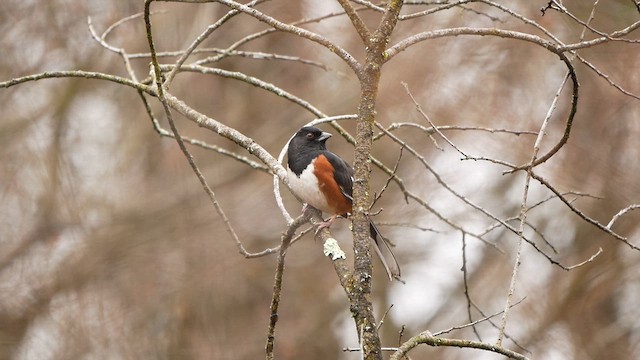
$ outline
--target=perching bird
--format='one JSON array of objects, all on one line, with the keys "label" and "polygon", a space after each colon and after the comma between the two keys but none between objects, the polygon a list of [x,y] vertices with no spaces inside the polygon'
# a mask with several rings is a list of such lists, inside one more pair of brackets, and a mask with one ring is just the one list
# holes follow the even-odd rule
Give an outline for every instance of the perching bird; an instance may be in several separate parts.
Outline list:
[{"label": "perching bird", "polygon": [[[327,150],[325,142],[333,135],[314,127],[302,127],[291,140],[288,147],[288,176],[290,188],[299,200],[323,212],[331,214],[331,218],[324,224],[327,228],[337,216],[346,216],[352,212],[352,189],[354,172],[350,165],[338,156]],[[387,240],[381,235],[374,223],[370,219],[370,232],[371,244],[381,261],[390,280],[400,277],[400,268]]]}]

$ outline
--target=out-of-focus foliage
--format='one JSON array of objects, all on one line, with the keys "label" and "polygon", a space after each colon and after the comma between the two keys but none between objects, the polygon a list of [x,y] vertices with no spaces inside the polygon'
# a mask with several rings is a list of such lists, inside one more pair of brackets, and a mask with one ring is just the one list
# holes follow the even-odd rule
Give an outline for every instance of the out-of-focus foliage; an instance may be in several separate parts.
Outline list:
[{"label": "out-of-focus foliage", "polygon": [[[174,141],[157,135],[135,90],[86,78],[35,81],[0,92],[0,358],[33,359],[106,358],[155,359],[254,359],[263,357],[275,258],[243,259]],[[602,248],[604,252],[591,263],[566,273],[525,245],[516,298],[527,298],[513,309],[506,332],[537,359],[627,359],[640,357],[639,254],[581,219],[555,199],[528,215],[559,253],[554,257],[568,266],[583,261]],[[511,40],[462,37],[428,41],[409,49],[384,67],[377,120],[384,125],[406,121],[423,122],[399,82],[404,80],[436,124],[538,131],[566,69],[560,61],[538,48]],[[568,146],[538,171],[561,190],[588,193],[601,198],[578,198],[574,204],[604,225],[621,209],[640,200],[640,101],[621,93],[583,65],[576,63],[581,86],[579,110]],[[405,337],[426,329],[435,331],[468,322],[462,275],[461,235],[405,199],[392,184],[377,207],[384,208],[379,221],[410,223],[439,230],[431,233],[404,227],[384,227],[385,233],[396,242],[407,284],[387,283],[379,270],[374,289],[380,315],[393,303],[382,329],[384,346],[396,346],[400,327],[406,324]],[[0,81],[49,70],[87,70],[126,75],[120,58],[91,40],[86,21],[89,15],[100,33],[119,19],[142,11],[142,1],[8,1],[0,5]],[[358,344],[343,294],[320,245],[309,236],[289,248],[275,350],[280,359],[356,359],[358,355],[341,351]],[[276,156],[291,134],[313,117],[293,103],[249,85],[219,77],[179,73],[170,91],[201,112],[245,133]],[[326,64],[327,70],[298,62],[230,57],[215,66],[256,76],[306,100],[330,115],[355,113],[359,88],[355,76],[328,51],[289,35],[272,34],[240,49],[298,56]],[[286,225],[273,200],[271,177],[214,152],[191,149],[245,246],[253,252],[277,245]],[[517,215],[522,195],[522,176],[501,176],[502,168],[494,164],[459,160],[460,156],[439,138],[440,152],[425,135],[401,128],[398,133],[424,155],[452,187],[502,218]],[[503,309],[518,237],[498,230],[488,237],[503,253],[472,238],[466,238],[470,296],[487,315]],[[229,10],[221,5],[156,3],[153,24],[159,51],[180,50]],[[496,27],[539,33],[488,6],[472,4],[400,24],[395,39],[420,31],[459,26]],[[432,206],[452,220],[480,232],[490,224],[442,190],[414,159],[404,156],[398,174]],[[447,133],[452,141],[469,153],[500,158],[516,163],[528,161],[535,136],[460,131]],[[638,44],[615,42],[580,52],[624,89],[640,95]],[[539,13],[543,3],[520,2],[517,11],[539,22],[567,42],[577,42],[583,27],[557,12]],[[640,18],[632,1],[619,0],[600,3],[592,26],[607,33],[625,27]],[[331,11],[323,1],[273,1],[259,8],[287,22]],[[359,39],[344,16],[307,25],[360,56]],[[205,47],[226,47],[242,36],[267,28],[253,19],[237,17],[207,39]],[[134,53],[148,51],[142,18],[116,28],[109,41]],[[412,352],[412,359],[499,358],[478,351],[423,347]],[[233,144],[179,119],[178,124],[183,133],[249,156]],[[639,215],[636,210],[619,221],[613,229],[640,245]],[[374,144],[374,155],[392,167],[400,150],[384,137]],[[564,96],[552,121],[547,148],[561,135],[569,102]],[[592,3],[566,0],[563,4],[580,19],[587,20]],[[328,145],[349,160],[351,148],[335,136]],[[349,249],[349,230],[344,219],[332,229]],[[477,327],[484,341],[495,341],[497,331],[486,322]],[[149,58],[133,60],[132,64],[142,79],[148,74]],[[533,202],[551,195],[535,183],[531,190]],[[380,189],[387,176],[375,171],[373,189]],[[286,194],[290,212],[297,213],[299,204]],[[472,330],[454,332],[455,337],[474,338]],[[363,13],[365,21],[377,21],[377,14]],[[506,339],[506,346],[523,351]]]}]

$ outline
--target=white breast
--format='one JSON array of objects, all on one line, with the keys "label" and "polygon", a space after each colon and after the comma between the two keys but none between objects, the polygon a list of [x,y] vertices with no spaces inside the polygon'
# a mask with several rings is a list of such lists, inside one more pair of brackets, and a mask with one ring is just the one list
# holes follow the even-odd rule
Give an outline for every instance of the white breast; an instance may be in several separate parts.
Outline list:
[{"label": "white breast", "polygon": [[301,173],[300,177],[297,177],[287,166],[288,177],[290,186],[295,195],[302,201],[303,201],[309,205],[324,212],[331,212],[324,196],[321,192],[320,189],[317,178],[313,173],[313,163]]}]

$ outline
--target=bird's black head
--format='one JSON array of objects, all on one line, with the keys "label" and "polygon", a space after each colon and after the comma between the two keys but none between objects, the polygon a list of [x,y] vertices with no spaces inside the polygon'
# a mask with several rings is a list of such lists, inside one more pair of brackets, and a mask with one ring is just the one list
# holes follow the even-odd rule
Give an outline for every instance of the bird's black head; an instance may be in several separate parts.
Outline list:
[{"label": "bird's black head", "polygon": [[289,167],[297,171],[301,172],[318,153],[326,150],[326,146],[325,142],[332,136],[330,133],[321,131],[320,129],[313,127],[303,127],[297,132],[291,140],[288,147],[288,157]]},{"label": "bird's black head", "polygon": [[302,127],[295,135],[290,142],[288,151],[289,155],[293,152],[298,153],[315,150],[326,150],[326,145],[325,143],[332,135],[317,128],[313,127]]}]

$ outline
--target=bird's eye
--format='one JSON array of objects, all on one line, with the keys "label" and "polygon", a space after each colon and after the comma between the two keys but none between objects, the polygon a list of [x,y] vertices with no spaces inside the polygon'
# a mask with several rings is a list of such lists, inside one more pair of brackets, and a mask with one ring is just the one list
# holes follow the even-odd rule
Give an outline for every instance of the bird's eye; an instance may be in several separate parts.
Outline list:
[{"label": "bird's eye", "polygon": [[312,133],[307,133],[306,138],[310,140],[314,138],[314,134]]}]

